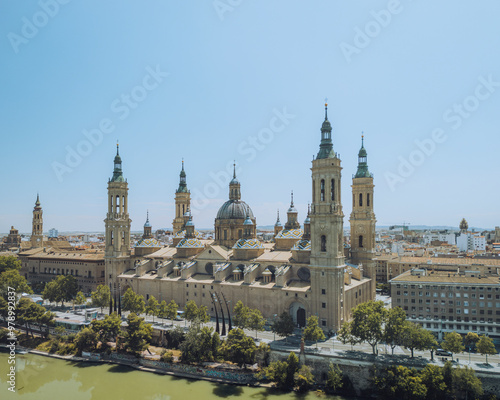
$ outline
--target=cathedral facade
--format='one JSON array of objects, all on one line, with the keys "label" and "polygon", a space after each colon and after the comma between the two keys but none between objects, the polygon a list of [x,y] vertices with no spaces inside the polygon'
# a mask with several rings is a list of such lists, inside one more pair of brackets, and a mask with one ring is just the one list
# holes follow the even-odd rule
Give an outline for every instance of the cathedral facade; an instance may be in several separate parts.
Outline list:
[{"label": "cathedral facade", "polygon": [[147,300],[150,296],[169,302],[172,298],[181,308],[190,300],[206,307],[215,317],[216,297],[224,298],[230,309],[240,300],[249,307],[259,309],[266,318],[271,320],[285,311],[291,315],[298,326],[304,326],[307,318],[313,315],[317,316],[322,329],[336,331],[349,316],[352,308],[375,297],[375,273],[372,259],[375,247],[375,216],[373,212],[373,176],[369,173],[363,143],[359,155],[358,171],[353,179],[353,211],[350,218],[351,230],[351,253],[344,242],[341,194],[341,160],[333,149],[332,130],[325,103],[325,119],[322,125],[320,149],[312,164],[312,202],[302,228],[292,198],[285,225],[281,225],[278,214],[273,242],[262,242],[257,237],[257,221],[249,205],[242,200],[240,183],[235,172],[229,186],[229,199],[220,207],[214,222],[215,240],[201,240],[190,211],[190,196],[183,162],[178,189],[175,194],[175,217],[173,221],[174,245],[161,248],[153,238],[148,217],[143,238],[133,250],[130,245],[130,218],[128,212],[128,184],[123,176],[120,156],[117,151],[113,176],[108,183],[108,212],[105,219],[106,237],[105,269],[106,282],[114,292],[122,294],[130,287]]}]

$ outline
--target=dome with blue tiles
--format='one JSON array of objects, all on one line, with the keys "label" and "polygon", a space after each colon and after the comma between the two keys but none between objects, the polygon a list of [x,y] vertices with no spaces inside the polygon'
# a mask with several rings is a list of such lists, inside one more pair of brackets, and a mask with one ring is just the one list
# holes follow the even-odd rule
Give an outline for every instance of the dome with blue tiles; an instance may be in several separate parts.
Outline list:
[{"label": "dome with blue tiles", "polygon": [[239,239],[233,247],[233,249],[262,249],[264,248],[261,242],[257,239]]}]

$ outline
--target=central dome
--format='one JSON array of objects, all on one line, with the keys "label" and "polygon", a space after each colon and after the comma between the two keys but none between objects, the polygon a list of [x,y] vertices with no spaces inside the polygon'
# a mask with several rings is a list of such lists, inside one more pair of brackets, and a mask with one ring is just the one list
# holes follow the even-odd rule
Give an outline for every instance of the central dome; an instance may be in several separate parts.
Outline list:
[{"label": "central dome", "polygon": [[238,200],[228,200],[222,205],[217,214],[217,219],[246,219],[249,215],[250,219],[254,219],[254,215],[251,209],[244,201]]}]

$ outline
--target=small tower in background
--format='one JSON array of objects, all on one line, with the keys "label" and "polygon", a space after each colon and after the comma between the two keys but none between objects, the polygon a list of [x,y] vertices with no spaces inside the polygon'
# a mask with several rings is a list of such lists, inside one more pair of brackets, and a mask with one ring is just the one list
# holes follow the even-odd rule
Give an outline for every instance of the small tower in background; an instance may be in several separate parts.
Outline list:
[{"label": "small tower in background", "polygon": [[175,217],[173,221],[173,233],[174,235],[183,230],[185,225],[187,221],[184,217],[186,213],[190,207],[190,193],[187,187],[186,177],[186,173],[184,169],[184,161],[182,161],[182,168],[180,174],[180,179],[178,189],[176,190],[175,201]]},{"label": "small tower in background", "polygon": [[43,212],[39,198],[38,193],[33,213],[32,225],[31,246],[33,248],[38,248],[43,247]]}]

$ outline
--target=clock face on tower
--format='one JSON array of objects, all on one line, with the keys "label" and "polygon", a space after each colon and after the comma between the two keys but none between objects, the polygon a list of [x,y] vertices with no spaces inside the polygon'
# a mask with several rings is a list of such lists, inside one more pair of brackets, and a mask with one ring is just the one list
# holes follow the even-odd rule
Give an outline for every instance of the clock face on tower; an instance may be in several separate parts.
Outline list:
[{"label": "clock face on tower", "polygon": [[362,234],[366,233],[365,232],[365,230],[364,226],[359,226],[357,229],[358,232]]}]

